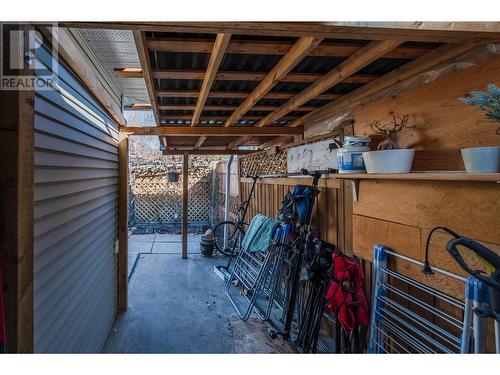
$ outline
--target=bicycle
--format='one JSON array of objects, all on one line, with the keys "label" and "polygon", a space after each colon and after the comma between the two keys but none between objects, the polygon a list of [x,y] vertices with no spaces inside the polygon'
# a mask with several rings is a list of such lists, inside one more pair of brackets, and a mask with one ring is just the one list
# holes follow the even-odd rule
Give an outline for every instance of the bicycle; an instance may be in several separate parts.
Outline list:
[{"label": "bicycle", "polygon": [[232,257],[238,253],[245,234],[245,228],[243,227],[250,225],[245,220],[249,205],[254,192],[257,180],[260,176],[245,176],[248,178],[252,178],[253,183],[247,200],[243,202],[238,206],[237,213],[237,222],[229,220],[220,222],[213,228],[214,244],[215,249],[223,255]]}]

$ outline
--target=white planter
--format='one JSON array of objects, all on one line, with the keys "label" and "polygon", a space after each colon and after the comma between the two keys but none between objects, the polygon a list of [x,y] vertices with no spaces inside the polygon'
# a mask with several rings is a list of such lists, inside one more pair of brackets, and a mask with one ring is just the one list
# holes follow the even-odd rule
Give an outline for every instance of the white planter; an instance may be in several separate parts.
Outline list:
[{"label": "white planter", "polygon": [[492,147],[485,147],[469,148],[461,149],[462,156],[467,173],[495,173],[500,172],[500,146],[494,146]]},{"label": "white planter", "polygon": [[363,153],[363,157],[367,172],[368,173],[410,173],[415,150],[413,149],[396,149],[394,150],[385,150],[365,152]]}]

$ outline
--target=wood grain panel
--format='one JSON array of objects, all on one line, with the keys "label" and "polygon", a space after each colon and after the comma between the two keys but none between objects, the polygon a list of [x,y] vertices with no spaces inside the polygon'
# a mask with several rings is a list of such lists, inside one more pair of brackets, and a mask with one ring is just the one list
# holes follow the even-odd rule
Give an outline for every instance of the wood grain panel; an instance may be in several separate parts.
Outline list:
[{"label": "wood grain panel", "polygon": [[410,114],[410,121],[407,128],[398,134],[398,142],[401,148],[417,148],[413,169],[452,170],[463,170],[464,168],[459,149],[465,147],[494,146],[500,144],[500,137],[495,135],[496,124],[487,120],[483,112],[476,108],[465,105],[457,99],[474,90],[484,90],[488,83],[500,83],[500,57],[490,58],[487,62],[448,75],[427,84],[363,105],[354,108],[353,111],[356,122],[355,135],[372,135],[369,124],[376,120],[386,122],[391,120],[393,114]]},{"label": "wood grain panel", "polygon": [[[344,228],[343,224],[345,214],[342,203],[343,197],[342,182],[331,179],[322,179],[320,186],[320,193],[313,209],[313,226],[321,232],[321,238],[335,244],[342,250],[344,245],[339,243],[339,239],[344,237],[340,231]],[[292,190],[297,183],[304,184],[310,183],[310,179],[286,178],[278,179],[263,179],[258,181],[256,185],[254,196],[250,204],[247,215],[247,221],[250,222],[255,215],[260,213],[270,217],[276,217],[281,206],[282,199],[287,192]],[[241,178],[241,200],[247,200],[251,187],[251,180],[243,178]]]},{"label": "wood grain panel", "polygon": [[386,221],[358,215],[353,215],[353,251],[355,255],[369,261],[373,260],[373,249],[376,244],[382,244],[395,251],[410,257],[414,259],[421,260],[420,229],[415,227]]},{"label": "wood grain panel", "polygon": [[461,234],[487,242],[500,243],[500,190],[495,183],[464,182],[399,181],[364,181],[360,183],[359,201],[353,204],[353,213],[426,229],[430,229],[436,226],[446,226]]}]

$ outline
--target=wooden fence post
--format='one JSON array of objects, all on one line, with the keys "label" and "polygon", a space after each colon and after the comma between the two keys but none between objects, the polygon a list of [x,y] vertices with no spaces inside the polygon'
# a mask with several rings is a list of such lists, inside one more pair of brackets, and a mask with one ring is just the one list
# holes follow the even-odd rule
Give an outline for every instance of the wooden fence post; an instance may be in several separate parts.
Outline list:
[{"label": "wooden fence post", "polygon": [[183,155],[183,177],[182,175],[183,182],[182,205],[182,259],[187,259],[187,242],[188,220],[188,163],[189,157],[187,151]]},{"label": "wooden fence post", "polygon": [[128,137],[120,132],[118,149],[119,153],[119,179],[118,202],[118,260],[117,264],[118,270],[118,311],[123,311],[127,309],[128,295],[128,205],[129,201],[128,196]]},{"label": "wooden fence post", "polygon": [[33,289],[34,277],[33,261],[34,257],[34,99],[34,90],[18,91],[0,91],[0,112],[2,117],[0,121],[0,148],[2,152],[2,161],[0,168],[0,232],[2,236],[0,243],[0,253],[3,275],[3,282],[5,310],[6,320],[6,352],[11,353],[32,353],[34,349],[34,293]]}]

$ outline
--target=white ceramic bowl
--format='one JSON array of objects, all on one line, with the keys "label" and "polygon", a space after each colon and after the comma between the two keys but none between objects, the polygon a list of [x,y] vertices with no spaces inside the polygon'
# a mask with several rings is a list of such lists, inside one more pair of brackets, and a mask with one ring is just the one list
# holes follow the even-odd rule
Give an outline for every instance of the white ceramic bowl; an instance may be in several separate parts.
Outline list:
[{"label": "white ceramic bowl", "polygon": [[411,170],[415,149],[396,149],[394,150],[385,150],[364,152],[363,157],[367,173],[409,173]]},{"label": "white ceramic bowl", "polygon": [[467,173],[491,173],[500,172],[500,146],[494,146],[492,147],[483,147],[469,148],[461,149],[462,156]]}]

